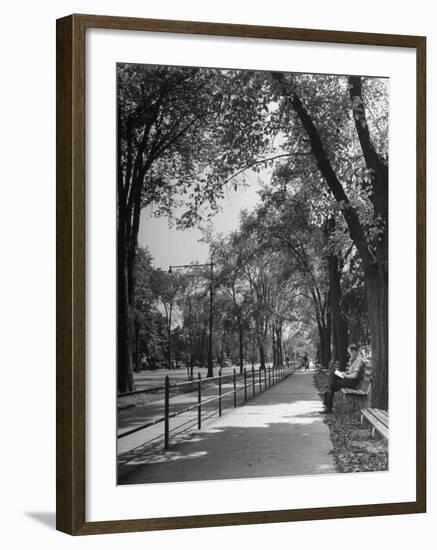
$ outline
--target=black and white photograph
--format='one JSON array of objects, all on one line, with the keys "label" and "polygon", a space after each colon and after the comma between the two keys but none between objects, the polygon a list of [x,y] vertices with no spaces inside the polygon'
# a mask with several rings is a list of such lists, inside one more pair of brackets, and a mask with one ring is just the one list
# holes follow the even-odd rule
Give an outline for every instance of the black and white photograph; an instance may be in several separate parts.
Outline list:
[{"label": "black and white photograph", "polygon": [[437,41],[433,3],[417,0],[411,10],[391,0],[357,5],[344,0],[300,2],[163,0],[157,2],[81,0],[40,3],[19,0],[3,5],[2,168],[2,257],[1,286],[3,391],[2,396],[2,548],[84,549],[129,550],[164,548],[179,550],[269,550],[272,545],[324,550],[415,549],[420,534],[421,550],[430,550],[436,537],[437,493],[432,491],[437,448],[433,419],[437,417],[437,400],[431,397],[437,378],[437,352],[431,337],[437,332],[437,245],[436,186],[426,183],[437,179],[432,137],[437,135],[435,110]]},{"label": "black and white photograph", "polygon": [[234,69],[117,63],[117,483],[121,485],[347,473],[351,475],[389,470],[388,311],[388,221],[389,79],[381,75],[312,74]]}]

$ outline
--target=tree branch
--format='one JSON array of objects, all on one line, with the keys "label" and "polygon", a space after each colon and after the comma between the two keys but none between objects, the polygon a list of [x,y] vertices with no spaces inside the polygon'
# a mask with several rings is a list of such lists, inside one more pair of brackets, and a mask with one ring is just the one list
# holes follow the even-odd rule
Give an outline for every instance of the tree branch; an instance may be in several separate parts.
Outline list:
[{"label": "tree branch", "polygon": [[287,84],[282,73],[272,73],[273,78],[280,83],[283,95],[293,108],[301,122],[310,140],[312,152],[316,160],[317,165],[335,199],[338,203],[348,226],[351,236],[364,262],[368,263],[372,262],[367,246],[365,234],[358,217],[357,212],[350,202],[341,183],[338,178],[330,162],[321,140],[319,133],[311,117],[304,106],[296,91],[287,89]]},{"label": "tree branch", "polygon": [[349,79],[350,93],[350,97],[352,104],[353,117],[358,136],[365,160],[367,167],[371,168],[377,172],[388,169],[386,163],[376,150],[371,139],[366,116],[362,94],[362,80],[360,76],[350,76]]},{"label": "tree branch", "polygon": [[388,167],[386,162],[377,152],[371,139],[366,116],[362,94],[362,78],[358,76],[349,76],[350,95],[355,125],[359,140],[366,164],[367,168],[373,171],[372,184],[373,197],[372,201],[374,205],[375,213],[381,214],[384,220],[388,220]]},{"label": "tree branch", "polygon": [[289,153],[279,154],[269,158],[258,160],[250,164],[239,170],[231,176],[225,181],[225,185],[229,183],[239,175],[245,171],[250,169],[259,164],[266,163],[280,158],[296,156],[302,156],[311,155],[313,152],[296,152],[294,153]]}]

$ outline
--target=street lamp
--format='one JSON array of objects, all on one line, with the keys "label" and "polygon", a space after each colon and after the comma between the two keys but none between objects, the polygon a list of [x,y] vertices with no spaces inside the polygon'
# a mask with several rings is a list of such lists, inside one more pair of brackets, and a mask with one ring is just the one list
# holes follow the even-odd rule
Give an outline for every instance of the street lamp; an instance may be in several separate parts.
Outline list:
[{"label": "street lamp", "polygon": [[[174,265],[170,265],[168,272],[170,275],[174,269],[190,269],[206,267],[210,267],[210,303],[209,326],[209,339],[208,360],[208,364],[207,377],[213,377],[212,347],[213,311],[213,262],[208,262],[210,263],[200,264]],[[169,339],[169,347],[171,346],[171,342]],[[171,356],[171,350],[170,353]]]}]

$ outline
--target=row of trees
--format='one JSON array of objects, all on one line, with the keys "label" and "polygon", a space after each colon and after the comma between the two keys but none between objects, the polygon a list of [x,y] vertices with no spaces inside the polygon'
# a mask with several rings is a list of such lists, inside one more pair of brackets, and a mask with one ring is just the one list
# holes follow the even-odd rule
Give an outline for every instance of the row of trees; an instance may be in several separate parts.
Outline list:
[{"label": "row of trees", "polygon": [[[305,184],[298,191],[294,185],[292,194],[284,189],[281,174],[278,170],[269,187],[262,192],[260,206],[252,213],[242,215],[239,230],[225,236],[205,235],[214,264],[213,357],[221,365],[228,359],[242,370],[246,362],[258,362],[263,369],[267,360],[282,365],[286,355],[314,352],[314,341],[318,342],[316,353],[319,361],[326,366],[332,358],[340,363],[342,369],[346,366],[349,333],[356,341],[367,343],[368,337],[361,263],[344,230],[338,232],[332,215],[325,215],[325,222],[320,226],[316,223]],[[180,360],[189,365],[205,365],[209,343],[209,271],[197,268],[196,264],[184,272],[169,273],[152,267],[151,259],[144,249],[139,249],[138,268],[135,313],[135,348],[136,368],[140,368],[140,358],[146,355],[148,368],[158,364],[170,366]]]},{"label": "row of trees", "polygon": [[[387,90],[385,80],[347,77],[128,65],[118,65],[118,391],[131,389],[135,337],[138,258],[146,253],[136,250],[141,209],[152,204],[157,215],[172,216],[175,206],[185,211],[175,222],[181,229],[195,225],[203,216],[213,216],[226,187],[244,185],[248,169],[265,175],[265,167],[274,167],[273,176],[262,192],[259,209],[243,217],[240,228],[231,236],[220,238],[208,237],[217,272],[216,316],[224,316],[214,324],[221,327],[223,348],[227,346],[225,332],[242,335],[236,349],[247,348],[251,337],[261,361],[269,337],[279,355],[284,324],[301,323],[305,313],[310,311],[318,334],[320,359],[325,363],[332,354],[344,364],[347,339],[372,342],[374,369],[373,404],[383,408],[387,406],[388,205],[387,112]],[[289,320],[300,309],[301,315]],[[221,256],[227,259],[219,267]],[[172,309],[165,314],[171,320]],[[220,337],[215,335],[216,348]]]}]

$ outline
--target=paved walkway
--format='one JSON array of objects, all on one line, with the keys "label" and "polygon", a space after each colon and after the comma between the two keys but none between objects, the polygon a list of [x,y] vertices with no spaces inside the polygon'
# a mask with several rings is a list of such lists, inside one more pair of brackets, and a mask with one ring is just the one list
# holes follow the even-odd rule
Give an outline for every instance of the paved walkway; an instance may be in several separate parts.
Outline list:
[{"label": "paved walkway", "polygon": [[[164,423],[160,422],[147,428],[140,429],[132,434],[126,435],[130,430],[138,428],[149,422],[164,418],[164,396],[160,394],[151,401],[119,411],[117,418],[117,435],[122,436],[117,443],[117,452],[119,464],[123,464],[132,451],[136,452],[138,447],[163,444],[163,437]],[[177,395],[170,395],[170,412],[173,413],[182,411],[198,403],[198,395],[197,384],[193,384],[188,392]],[[171,418],[170,425],[172,432],[171,437],[174,438],[175,431],[179,431],[187,427],[191,432],[191,428],[197,429],[197,407]],[[223,373],[222,384],[222,409],[233,408],[233,395],[229,394],[233,389],[232,370]],[[218,397],[218,380],[203,378],[202,387],[202,399],[206,400],[210,397]],[[218,409],[218,400],[213,400],[202,405],[202,424],[204,419],[212,416]],[[237,405],[244,404],[244,380],[239,373],[236,377],[237,395]],[[247,394],[250,398],[253,394],[252,373],[250,369],[247,374]],[[259,393],[259,373],[255,368],[255,393]],[[267,374],[261,377],[261,388],[265,388]],[[289,374],[290,370],[286,369],[284,373]]]},{"label": "paved walkway", "polygon": [[312,373],[296,373],[243,405],[228,412],[199,431],[195,431],[183,441],[173,443],[169,451],[153,450],[139,452],[121,469],[119,483],[124,484],[269,477],[331,473],[335,471],[330,451],[331,447],[328,428],[318,413],[321,407],[320,399],[314,386]]}]

